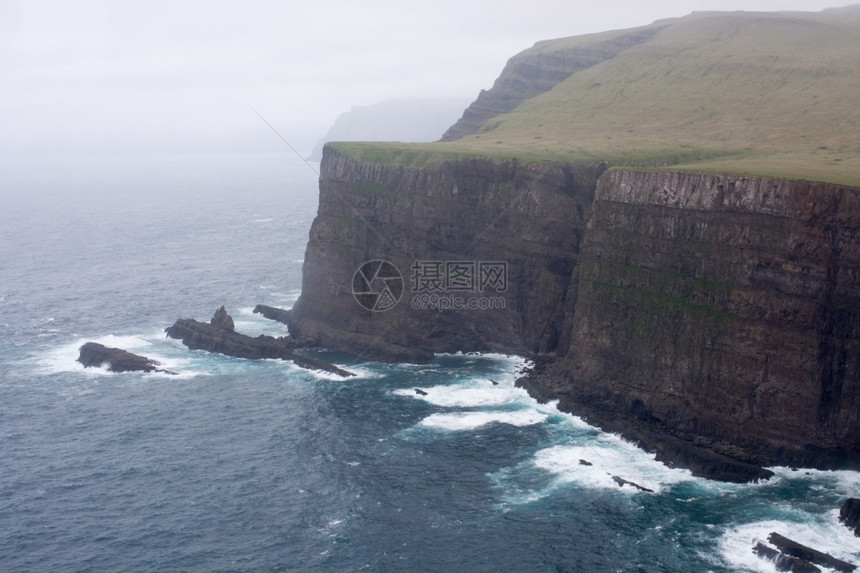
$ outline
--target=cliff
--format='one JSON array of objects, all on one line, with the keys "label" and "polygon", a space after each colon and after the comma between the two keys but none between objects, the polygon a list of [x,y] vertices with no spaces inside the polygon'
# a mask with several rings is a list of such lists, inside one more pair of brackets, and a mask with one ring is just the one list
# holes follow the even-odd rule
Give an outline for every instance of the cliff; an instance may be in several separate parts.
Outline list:
[{"label": "cliff", "polygon": [[[540,366],[525,384],[537,397],[560,399],[560,408],[584,415],[601,426],[623,431],[655,450],[665,435],[680,443],[663,448],[663,458],[695,466],[688,458],[672,450],[689,446],[754,464],[798,464],[823,467],[857,465],[860,454],[860,189],[831,184],[738,176],[613,169],[600,175],[604,167],[467,158],[444,160],[421,168],[365,162],[328,146],[322,163],[319,213],[311,229],[305,262],[302,294],[290,314],[290,332],[330,348],[378,360],[424,362],[440,351],[502,351],[537,357]],[[480,284],[480,263],[505,263],[505,283]],[[372,309],[360,292],[387,290],[398,300]],[[456,290],[457,266],[475,273],[476,283]],[[382,273],[380,265],[365,267],[369,261],[387,261],[399,276]]]},{"label": "cliff", "polygon": [[420,144],[329,144],[321,164],[319,213],[309,235],[302,294],[288,318],[291,332],[328,347],[379,360],[424,362],[440,351],[501,351],[531,356],[536,368],[519,383],[541,400],[557,399],[560,407],[641,443],[667,462],[683,464],[699,474],[738,482],[768,476],[762,465],[791,464],[820,467],[860,467],[860,115],[855,110],[860,81],[860,5],[812,13],[702,12],[640,28],[542,42],[512,58],[491,90],[481,93],[441,142]]},{"label": "cliff", "polygon": [[500,114],[510,112],[526,100],[550,90],[573,74],[609,60],[631,47],[647,41],[667,25],[657,23],[634,29],[571,38],[563,41],[539,41],[534,47],[511,58],[491,89],[481,91],[477,98],[463,113],[462,117],[443,134],[442,141],[451,141],[486,130],[484,123]]},{"label": "cliff", "polygon": [[834,466],[857,463],[860,458],[860,190],[829,184],[735,176],[613,170],[599,181],[576,278],[578,293],[575,311],[566,324],[572,333],[567,355],[536,375],[535,383],[557,394],[563,407],[604,420],[620,411],[709,449],[751,462]]},{"label": "cliff", "polygon": [[[583,236],[597,175],[602,167],[523,163],[516,160],[498,161],[482,158],[451,159],[429,167],[417,168],[364,162],[327,145],[321,166],[319,211],[311,229],[305,258],[302,294],[290,313],[289,326],[292,335],[314,338],[319,344],[376,360],[428,362],[434,353],[464,350],[538,353],[554,351],[565,337],[561,329],[571,274],[577,266],[580,240]],[[398,304],[383,312],[365,308],[356,300],[355,274],[367,261],[386,260],[397,270],[402,281]],[[379,292],[386,287],[378,276]]]}]

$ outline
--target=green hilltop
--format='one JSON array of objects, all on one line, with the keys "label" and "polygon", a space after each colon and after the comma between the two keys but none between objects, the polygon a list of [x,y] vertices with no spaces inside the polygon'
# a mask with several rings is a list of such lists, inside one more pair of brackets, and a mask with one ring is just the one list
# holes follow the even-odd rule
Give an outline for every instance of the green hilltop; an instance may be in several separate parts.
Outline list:
[{"label": "green hilltop", "polygon": [[860,4],[817,12],[704,12],[627,31],[615,31],[541,42],[511,59],[492,89],[482,93],[445,137],[452,140],[429,144],[338,144],[339,148],[372,161],[423,164],[445,156],[476,155],[519,158],[527,161],[606,162],[619,165],[725,172],[817,180],[860,187]]}]

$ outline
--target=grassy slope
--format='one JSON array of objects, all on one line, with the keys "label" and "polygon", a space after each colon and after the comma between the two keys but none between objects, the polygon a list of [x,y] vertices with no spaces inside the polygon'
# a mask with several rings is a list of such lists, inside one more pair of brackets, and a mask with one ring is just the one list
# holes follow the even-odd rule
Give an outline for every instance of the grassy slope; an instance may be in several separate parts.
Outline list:
[{"label": "grassy slope", "polygon": [[[811,179],[860,186],[860,6],[819,13],[702,13],[675,20],[646,43],[629,48],[612,59],[570,76],[556,87],[485,123],[481,132],[449,143],[366,147],[359,151],[366,159],[421,164],[438,154],[476,154],[532,160],[607,161],[613,164],[638,165]],[[563,39],[537,45],[534,50],[561,49],[582,39]]]}]

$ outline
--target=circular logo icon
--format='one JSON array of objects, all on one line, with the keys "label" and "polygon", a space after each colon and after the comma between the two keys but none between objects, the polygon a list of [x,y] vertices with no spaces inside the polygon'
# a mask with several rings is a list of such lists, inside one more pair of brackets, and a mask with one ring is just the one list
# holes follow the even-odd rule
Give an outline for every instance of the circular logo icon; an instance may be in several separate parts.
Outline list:
[{"label": "circular logo icon", "polygon": [[366,309],[379,312],[388,310],[395,306],[402,296],[404,288],[404,282],[401,274],[397,267],[387,261],[379,260],[374,260],[365,263],[354,273],[352,291],[357,302]]}]

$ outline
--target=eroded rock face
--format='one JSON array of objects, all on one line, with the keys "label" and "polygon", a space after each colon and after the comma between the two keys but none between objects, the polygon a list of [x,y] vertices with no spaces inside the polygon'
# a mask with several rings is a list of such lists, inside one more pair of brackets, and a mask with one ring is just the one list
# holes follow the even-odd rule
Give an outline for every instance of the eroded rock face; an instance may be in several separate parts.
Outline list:
[{"label": "eroded rock face", "polygon": [[210,321],[211,326],[215,327],[215,328],[229,332],[233,332],[235,328],[234,322],[231,316],[227,314],[225,306],[222,305],[215,313]]},{"label": "eroded rock face", "polygon": [[760,557],[767,560],[772,561],[777,571],[796,573],[821,573],[821,569],[809,562],[783,553],[776,549],[770,547],[761,542],[757,542],[753,548],[753,552]]},{"label": "eroded rock face", "polygon": [[[691,467],[700,475],[739,482],[770,476],[760,465],[860,466],[860,190],[830,184],[703,174],[615,170],[604,173],[599,165],[590,168],[479,159],[453,160],[422,169],[362,162],[327,148],[321,171],[319,214],[313,225],[307,250],[302,295],[289,315],[291,333],[312,337],[322,346],[380,360],[422,362],[441,351],[502,351],[537,357],[540,367],[523,383],[535,397],[559,400],[560,408],[586,416],[599,426],[619,428],[664,460]],[[418,304],[413,267],[428,261],[505,261],[508,275],[505,291],[485,293],[503,300],[502,310],[431,310]],[[403,273],[403,299],[383,313],[364,309],[353,295],[355,273],[365,262],[379,258],[391,263]]]},{"label": "eroded rock face", "polygon": [[[560,165],[525,165],[515,161],[499,162],[478,158],[449,161],[428,170],[364,163],[327,147],[321,167],[319,213],[311,228],[305,261],[302,294],[290,312],[289,325],[292,335],[313,337],[320,345],[372,359],[387,361],[428,362],[435,352],[477,351],[550,352],[558,348],[571,274],[577,265],[579,247],[600,166],[577,168]],[[354,296],[356,273],[367,261],[384,260],[399,269],[403,282],[400,300],[385,311],[367,310]],[[445,264],[466,264],[473,280],[446,284]],[[506,280],[482,284],[480,271],[495,263]],[[437,262],[441,273],[435,283],[429,268]],[[458,303],[474,304],[480,308],[452,308]]]},{"label": "eroded rock face", "polygon": [[572,332],[567,358],[555,362],[538,382],[556,391],[575,411],[578,404],[600,412],[621,412],[668,429],[672,434],[724,454],[756,463],[785,463],[816,466],[856,465],[860,459],[860,204],[860,190],[825,184],[710,175],[616,171],[601,178],[581,255],[576,306],[565,327]]},{"label": "eroded rock face", "polygon": [[[856,570],[856,566],[843,560],[838,559],[830,555],[799,543],[773,531],[768,537],[768,542],[774,545],[783,557],[788,557],[784,561],[791,564],[791,568],[780,568],[781,571],[820,571],[816,565],[828,568],[843,573],[850,573]],[[760,555],[764,554],[757,551]]]}]

